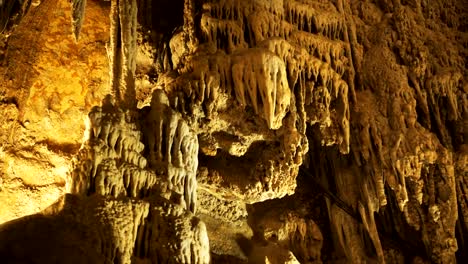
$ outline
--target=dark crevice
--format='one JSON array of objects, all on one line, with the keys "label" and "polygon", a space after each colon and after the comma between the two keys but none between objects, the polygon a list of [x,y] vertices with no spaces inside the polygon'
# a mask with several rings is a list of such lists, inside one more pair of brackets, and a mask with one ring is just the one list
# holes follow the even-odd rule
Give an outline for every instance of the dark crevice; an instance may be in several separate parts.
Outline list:
[{"label": "dark crevice", "polygon": [[[18,100],[16,97],[2,97],[4,98],[0,98],[0,104],[13,104],[15,105],[17,109],[19,109],[19,105]],[[0,95],[1,97],[1,93]]]},{"label": "dark crevice", "polygon": [[468,230],[466,228],[466,223],[463,223],[463,221],[468,221],[468,219],[464,219],[463,216],[463,211],[462,207],[459,202],[457,208],[459,217],[456,222],[456,229],[455,227],[456,236],[458,247],[456,254],[457,263],[468,263],[468,237],[465,235],[468,234]]},{"label": "dark crevice", "polygon": [[243,33],[244,31],[244,40],[248,45],[249,48],[253,47],[256,44],[252,42],[254,41],[253,40],[252,33],[250,29],[248,20],[246,16],[244,16],[243,20],[244,28]]}]

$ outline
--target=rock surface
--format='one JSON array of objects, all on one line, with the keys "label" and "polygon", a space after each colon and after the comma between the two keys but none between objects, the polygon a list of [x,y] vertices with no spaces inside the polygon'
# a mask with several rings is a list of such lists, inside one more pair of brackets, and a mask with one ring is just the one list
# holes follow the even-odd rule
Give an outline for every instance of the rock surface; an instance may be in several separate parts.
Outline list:
[{"label": "rock surface", "polygon": [[[468,258],[468,172],[467,121],[468,5],[462,0],[437,1],[227,0],[168,0],[56,1],[0,1],[0,33],[0,108],[4,114],[0,116],[0,224],[0,256],[18,263],[34,256],[46,262],[64,262],[69,255],[79,263],[349,263],[398,263],[405,262],[464,263]],[[43,249],[40,241],[46,239],[45,231],[55,232],[51,248]],[[13,245],[25,245],[26,255]]]}]

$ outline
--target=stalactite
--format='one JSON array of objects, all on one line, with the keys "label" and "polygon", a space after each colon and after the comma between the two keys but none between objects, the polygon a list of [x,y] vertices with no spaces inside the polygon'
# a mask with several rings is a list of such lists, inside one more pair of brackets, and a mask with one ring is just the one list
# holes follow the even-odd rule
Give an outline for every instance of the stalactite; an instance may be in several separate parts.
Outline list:
[{"label": "stalactite", "polygon": [[70,0],[70,2],[72,6],[72,28],[75,39],[78,40],[84,20],[86,3],[87,0]]},{"label": "stalactite", "polygon": [[277,129],[282,125],[281,122],[285,115],[290,101],[290,89],[286,77],[286,69],[283,61],[277,57],[261,50],[253,50],[248,53],[241,53],[233,58],[232,71],[236,97],[240,104],[244,106],[250,104],[253,108],[255,113],[266,119],[269,128]]},{"label": "stalactite", "polygon": [[112,93],[116,99],[117,104],[125,109],[132,109],[136,107],[135,75],[136,65],[136,48],[137,8],[137,4],[136,0],[117,0],[112,2],[111,11],[111,32],[110,45],[108,51],[110,58],[111,72],[110,76],[111,80]]}]

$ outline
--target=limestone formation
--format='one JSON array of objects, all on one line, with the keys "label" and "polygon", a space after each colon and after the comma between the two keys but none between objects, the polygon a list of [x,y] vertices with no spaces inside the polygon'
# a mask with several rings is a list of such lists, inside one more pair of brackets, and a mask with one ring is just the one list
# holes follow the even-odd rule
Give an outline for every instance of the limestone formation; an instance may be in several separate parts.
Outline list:
[{"label": "limestone formation", "polygon": [[71,177],[72,181],[71,192],[73,193],[89,195],[95,193],[105,196],[110,196],[117,197],[122,196],[138,198],[147,197],[150,190],[157,182],[156,174],[148,170],[148,162],[146,158],[141,155],[145,145],[141,142],[141,133],[135,123],[130,121],[132,118],[132,113],[123,111],[112,103],[111,97],[107,97],[102,107],[95,107],[89,115],[84,143],[77,157]]},{"label": "limestone formation", "polygon": [[[29,222],[35,229],[60,230],[49,252],[60,250],[61,243],[79,263],[375,263],[464,263],[468,259],[467,138],[468,101],[467,97],[468,7],[462,0],[434,1],[407,0],[351,1],[335,0],[166,0],[58,1],[61,14],[44,19],[53,7],[52,0],[44,0],[27,11],[31,1],[0,1],[0,70],[6,77],[0,80],[0,109],[5,112],[0,129],[0,175],[9,175],[0,184],[0,191],[14,189],[16,174],[28,171],[14,166],[48,170],[44,175],[62,177],[60,190],[71,192],[41,213],[0,225],[0,255],[9,257],[15,262],[28,260],[4,239],[26,244],[32,255],[36,254],[31,240],[44,238],[43,234],[26,228]],[[110,16],[106,23],[111,35],[96,46],[108,53],[102,59],[109,62],[109,81],[96,77],[96,64],[81,45],[93,31],[87,20],[97,21],[96,11]],[[41,129],[63,134],[57,120],[82,120],[86,120],[81,148],[75,141],[41,135]],[[67,15],[72,25],[61,30],[82,40],[72,43],[63,37],[63,48],[47,40],[25,55],[26,45],[39,32],[51,39]],[[60,55],[63,49],[77,49],[73,62],[85,58],[89,60],[71,65],[67,55]],[[32,177],[20,176],[20,185],[35,189]],[[80,78],[80,85],[71,86],[64,76]],[[56,68],[57,76],[45,72],[45,63]],[[88,254],[81,256],[71,249],[77,245]],[[37,257],[47,262],[53,262],[48,253]],[[91,70],[75,72],[80,64]],[[105,81],[106,91],[94,88]],[[59,74],[61,67],[69,74]],[[71,163],[68,174],[63,170]],[[62,78],[62,86],[54,84]]]},{"label": "limestone formation", "polygon": [[156,90],[152,98],[151,109],[146,117],[144,131],[149,158],[149,167],[158,173],[165,175],[163,181],[168,183],[168,188],[180,194],[188,210],[195,212],[196,208],[196,200],[197,186],[196,173],[198,166],[198,141],[196,137],[180,114],[176,112],[170,107],[167,96],[162,90]]},{"label": "limestone formation", "polygon": [[[191,213],[195,211],[197,185],[195,176],[198,163],[198,143],[183,119],[170,109],[165,93],[158,89],[153,96],[153,102],[145,122],[148,126],[142,129],[134,122],[138,113],[133,111],[124,111],[108,96],[100,107],[95,107],[89,115],[84,143],[74,163],[71,178],[72,183],[71,192],[75,194],[93,197],[109,197],[102,200],[105,208],[91,208],[98,214],[113,212],[96,221],[104,221],[111,224],[110,232],[118,232],[105,237],[113,243],[106,245],[101,253],[106,260],[117,259],[119,263],[132,263],[135,259],[148,260],[155,263],[167,261],[177,263],[210,263],[209,244],[205,225]],[[119,213],[134,210],[135,219],[123,220]],[[145,135],[149,161],[142,155],[144,147],[141,130]],[[122,220],[132,227],[121,226]]]},{"label": "limestone formation", "polygon": [[[102,105],[93,107],[85,121],[86,125],[82,146],[74,159],[69,177],[70,192],[54,205],[29,219],[5,225],[0,232],[0,236],[4,242],[14,239],[16,244],[24,244],[26,257],[19,255],[6,244],[1,244],[1,255],[7,262],[36,259],[40,262],[54,262],[49,256],[45,256],[31,248],[24,237],[15,238],[15,233],[30,221],[40,229],[45,225],[76,225],[78,230],[71,232],[70,236],[77,235],[76,231],[86,233],[86,241],[92,242],[83,247],[87,251],[83,256],[77,257],[77,261],[96,263],[102,262],[127,263],[141,262],[160,263],[210,263],[209,243],[205,225],[195,216],[197,184],[195,177],[198,165],[198,140],[180,114],[171,109],[166,95],[160,90],[155,92],[150,109],[141,122],[142,113],[135,108],[134,67],[135,42],[136,36],[135,25],[128,27],[128,21],[136,21],[136,4],[123,1],[112,6],[111,18],[119,20],[111,30],[115,42],[110,50],[112,89],[113,95],[109,95],[103,100]],[[59,248],[61,244],[68,245],[65,236],[53,236]],[[29,230],[25,235],[38,240],[43,234]],[[143,153],[146,145],[147,153]]]},{"label": "limestone formation", "polygon": [[254,224],[252,224],[254,230],[258,232],[257,236],[263,237],[268,241],[277,243],[285,248],[288,248],[301,263],[316,263],[320,262],[321,253],[323,238],[319,228],[312,219],[304,219],[294,212],[276,212],[269,212],[256,219]]},{"label": "limestone formation", "polygon": [[0,3],[0,33],[7,33],[14,26],[20,22],[23,17],[28,11],[30,7],[32,0],[11,0],[13,1],[2,0]]},{"label": "limestone formation", "polygon": [[84,19],[85,13],[86,0],[71,0],[70,2],[72,6],[72,29],[76,40],[78,40],[80,34]]},{"label": "limestone formation", "polygon": [[[205,225],[193,215],[196,207],[196,173],[198,165],[198,140],[180,114],[171,109],[167,96],[162,90],[155,90],[148,114],[142,117],[133,104],[134,82],[132,73],[127,71],[129,65],[125,60],[132,53],[130,44],[123,52],[118,44],[111,54],[118,60],[111,60],[112,66],[117,72],[110,72],[115,82],[124,73],[124,83],[118,82],[113,91],[118,100],[114,102],[114,98],[110,95],[105,98],[101,107],[94,107],[88,117],[83,144],[76,158],[71,175],[71,192],[78,195],[112,197],[104,199],[105,209],[99,208],[93,209],[105,214],[97,221],[105,221],[111,223],[111,233],[107,238],[111,244],[104,246],[100,253],[106,261],[113,260],[122,263],[131,263],[138,259],[154,262],[189,263],[210,263],[209,244]],[[121,211],[121,202],[132,198],[130,206],[136,218],[123,221],[132,225],[130,229],[121,225],[122,216],[105,215],[106,209],[117,212]],[[118,24],[111,30],[120,34],[123,47],[136,38],[134,33],[120,29]],[[128,7],[126,2],[120,6],[112,6],[113,15],[126,19],[125,13]],[[142,154],[147,154],[147,160]],[[139,118],[145,120],[140,123]],[[147,151],[143,153],[146,145]]]},{"label": "limestone formation", "polygon": [[[56,203],[41,213],[18,221],[5,224],[0,230],[0,253],[7,263],[30,262],[58,262],[65,263],[71,259],[79,263],[106,263],[110,262],[125,263],[145,262],[154,263],[209,263],[210,259],[209,250],[209,244],[205,226],[200,220],[180,206],[173,205],[168,201],[158,201],[158,207],[147,201],[131,199],[116,199],[93,196],[83,197],[67,194]],[[50,241],[50,243],[40,243],[39,247],[46,246],[42,252],[37,250],[38,246],[30,242],[38,239]],[[24,235],[18,236],[23,228],[27,228]],[[14,245],[22,245],[20,252]]]},{"label": "limestone formation", "polygon": [[135,87],[136,54],[135,53],[136,48],[137,6],[136,0],[129,1],[123,0],[121,1],[111,1],[110,20],[111,29],[110,42],[107,48],[108,52],[110,68],[110,76],[112,93],[121,107],[125,109],[133,109],[135,106]]}]

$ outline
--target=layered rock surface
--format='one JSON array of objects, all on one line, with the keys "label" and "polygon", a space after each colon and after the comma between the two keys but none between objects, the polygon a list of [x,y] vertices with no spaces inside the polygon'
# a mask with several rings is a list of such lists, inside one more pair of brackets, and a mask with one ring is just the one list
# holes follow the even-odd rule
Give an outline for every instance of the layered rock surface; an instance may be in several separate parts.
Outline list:
[{"label": "layered rock surface", "polygon": [[[80,146],[85,126],[83,120],[94,105],[99,104],[109,90],[108,85],[108,65],[105,49],[105,42],[109,34],[107,8],[92,0],[87,6],[87,19],[83,24],[80,42],[75,42],[71,29],[70,19],[71,11],[68,1],[43,1],[38,5],[39,1],[7,1],[15,7],[19,3],[30,4],[29,12],[23,15],[21,20],[10,20],[11,27],[7,27],[2,33],[0,38],[6,41],[0,50],[0,83],[0,188],[4,191],[0,192],[0,222],[8,221],[22,216],[36,213],[48,207],[67,190],[66,172],[69,168],[72,156],[76,154]],[[5,5],[1,5],[1,20],[6,18]]]}]

